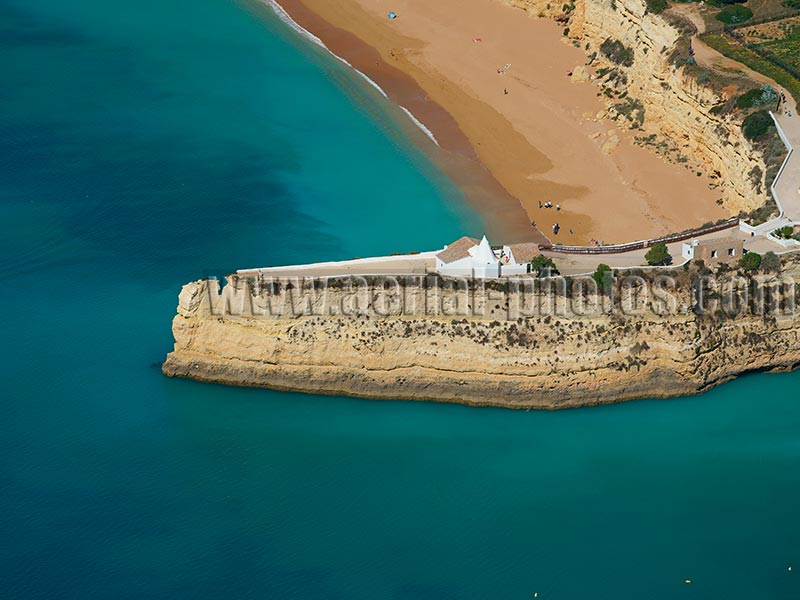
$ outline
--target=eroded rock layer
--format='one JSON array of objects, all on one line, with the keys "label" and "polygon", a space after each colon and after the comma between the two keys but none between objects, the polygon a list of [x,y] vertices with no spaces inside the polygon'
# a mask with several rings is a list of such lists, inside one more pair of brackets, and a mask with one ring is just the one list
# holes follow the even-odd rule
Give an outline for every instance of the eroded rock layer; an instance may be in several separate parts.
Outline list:
[{"label": "eroded rock layer", "polygon": [[646,397],[666,397],[698,393],[748,370],[790,370],[800,364],[800,323],[794,311],[798,289],[792,278],[800,275],[796,260],[785,266],[777,284],[773,276],[743,277],[729,272],[720,283],[699,283],[711,274],[695,267],[676,269],[668,280],[649,272],[619,281],[606,293],[593,292],[591,280],[466,283],[432,277],[397,280],[330,280],[312,285],[301,281],[274,283],[232,278],[220,291],[218,281],[197,281],[183,286],[173,327],[176,344],[162,368],[167,375],[226,384],[364,397],[429,400],[521,408],[556,408],[607,403]]},{"label": "eroded rock layer", "polygon": [[[623,92],[606,101],[611,109],[615,103],[627,109],[626,102],[641,103],[644,132],[655,133],[674,144],[679,151],[705,173],[710,174],[732,214],[749,211],[762,205],[767,199],[766,175],[768,168],[762,156],[742,134],[741,121],[737,116],[720,114],[714,109],[728,101],[725,91],[716,89],[695,72],[684,68],[689,58],[686,33],[664,16],[649,13],[644,0],[574,0],[568,3],[558,3],[541,0],[504,0],[510,4],[528,11],[532,15],[555,18],[564,24],[567,37],[579,43],[594,60],[592,64],[604,73],[599,79],[613,77],[616,91]],[[615,40],[631,51],[631,62],[610,60],[600,49],[606,40]],[[612,108],[609,113],[612,118],[620,118]]]}]

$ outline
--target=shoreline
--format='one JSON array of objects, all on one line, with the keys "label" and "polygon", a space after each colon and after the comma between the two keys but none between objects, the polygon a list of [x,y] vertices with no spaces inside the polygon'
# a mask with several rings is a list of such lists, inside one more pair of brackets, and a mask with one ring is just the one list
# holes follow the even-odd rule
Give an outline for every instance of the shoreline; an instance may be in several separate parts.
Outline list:
[{"label": "shoreline", "polygon": [[[710,179],[665,161],[650,150],[633,145],[634,130],[603,117],[605,109],[594,85],[566,77],[565,72],[585,64],[585,52],[566,43],[555,21],[535,18],[504,3],[483,1],[462,8],[456,0],[444,0],[433,7],[420,0],[399,0],[391,6],[399,11],[399,19],[387,20],[382,4],[364,0],[344,0],[333,7],[321,0],[280,0],[285,11],[304,28],[320,38],[330,50],[384,88],[393,103],[410,111],[441,143],[447,171],[481,215],[509,225],[524,218],[522,229],[530,232],[531,221],[555,243],[589,245],[591,239],[612,243],[659,236],[731,215],[715,204],[719,194],[709,189]],[[485,194],[476,202],[468,179],[478,171],[488,171],[502,193],[514,200],[506,218],[496,217],[496,201]],[[494,65],[510,64],[506,78],[499,79]],[[536,206],[545,200],[563,208],[558,212]],[[506,239],[520,238],[506,229],[500,235]],[[558,222],[561,233],[552,237],[549,230]],[[452,24],[454,11],[466,22]],[[526,216],[518,217],[520,204]],[[484,39],[471,37],[482,32]]]},{"label": "shoreline", "polygon": [[508,193],[480,160],[475,150],[450,113],[428,97],[424,90],[407,74],[384,60],[376,49],[363,42],[354,35],[329,23],[299,0],[257,0],[260,5],[272,11],[299,35],[319,47],[350,68],[388,101],[407,123],[426,138],[425,144],[416,144],[426,157],[443,170],[465,197],[468,206],[476,212],[485,226],[487,234],[495,238],[523,242],[549,243],[549,239],[532,225],[520,201]]}]

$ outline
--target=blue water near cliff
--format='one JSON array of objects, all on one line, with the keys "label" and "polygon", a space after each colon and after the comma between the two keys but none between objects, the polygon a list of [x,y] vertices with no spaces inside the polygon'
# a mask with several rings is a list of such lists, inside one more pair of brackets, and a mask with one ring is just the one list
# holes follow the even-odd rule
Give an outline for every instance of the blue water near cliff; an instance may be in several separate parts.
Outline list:
[{"label": "blue water near cliff", "polygon": [[157,365],[171,346],[170,323],[181,282],[243,266],[434,247],[461,233],[480,233],[480,221],[463,209],[460,194],[411,146],[407,129],[375,94],[341,65],[304,43],[267,11],[245,1],[0,0],[0,272],[3,276],[0,448],[0,597],[14,599],[88,598],[513,599],[653,598],[797,599],[800,595],[800,376],[751,376],[699,397],[554,413],[519,412],[400,402],[375,402],[226,388],[164,378]]}]

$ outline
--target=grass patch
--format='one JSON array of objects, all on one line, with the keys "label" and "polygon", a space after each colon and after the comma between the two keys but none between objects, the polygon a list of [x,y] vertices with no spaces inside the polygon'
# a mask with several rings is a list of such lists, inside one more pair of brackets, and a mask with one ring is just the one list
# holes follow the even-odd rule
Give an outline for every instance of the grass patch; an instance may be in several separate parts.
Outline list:
[{"label": "grass patch", "polygon": [[789,91],[796,101],[800,102],[800,81],[784,69],[741,45],[732,41],[723,34],[708,34],[701,36],[704,42],[724,55],[743,64],[752,69],[770,78]]},{"label": "grass patch", "polygon": [[774,39],[754,44],[759,51],[765,53],[779,63],[783,64],[787,70],[795,70],[795,76],[800,69],[800,27],[795,23],[790,26],[787,24],[782,29],[783,35]]}]

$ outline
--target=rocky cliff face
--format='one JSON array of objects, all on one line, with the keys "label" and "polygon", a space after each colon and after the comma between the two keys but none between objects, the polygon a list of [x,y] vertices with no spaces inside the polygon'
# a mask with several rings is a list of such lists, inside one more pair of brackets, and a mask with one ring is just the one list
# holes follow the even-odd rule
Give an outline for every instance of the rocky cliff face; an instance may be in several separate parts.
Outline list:
[{"label": "rocky cliff face", "polygon": [[466,283],[429,277],[404,280],[331,280],[327,284],[269,283],[232,278],[221,292],[217,281],[197,281],[183,286],[173,327],[176,344],[162,368],[166,375],[236,385],[364,397],[414,399],[521,408],[556,408],[607,403],[645,397],[667,397],[696,393],[751,370],[790,370],[800,365],[800,321],[794,311],[800,266],[795,261],[783,271],[784,283],[767,286],[731,275],[705,295],[699,293],[702,270],[676,268],[674,280],[643,273],[616,283],[612,294],[597,294],[590,281],[532,280],[524,284],[489,282]]},{"label": "rocky cliff face", "polygon": [[[727,101],[725,89],[716,90],[702,79],[706,77],[682,65],[688,57],[688,37],[661,15],[648,14],[644,0],[575,0],[567,4],[540,0],[505,0],[510,4],[528,11],[534,15],[556,18],[568,29],[568,36],[580,44],[589,56],[594,55],[593,66],[604,70],[595,82],[615,93],[606,95],[610,118],[624,120],[625,116],[613,109],[613,105],[627,106],[627,98],[642,104],[644,117],[643,130],[647,133],[655,133],[675,150],[681,161],[691,161],[693,168],[712,176],[728,209],[733,213],[752,210],[764,204],[766,197],[765,175],[767,168],[761,155],[741,133],[741,121],[731,116],[721,116],[711,110]],[[617,40],[632,51],[633,64],[627,65],[608,60],[600,49],[607,39]]]}]

